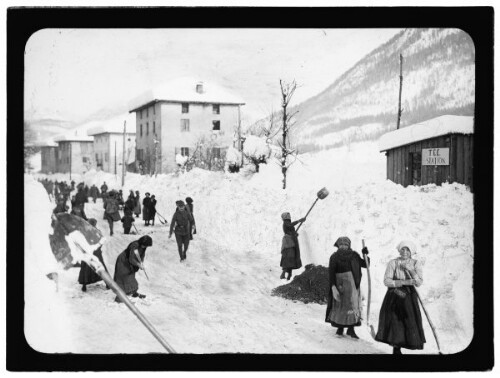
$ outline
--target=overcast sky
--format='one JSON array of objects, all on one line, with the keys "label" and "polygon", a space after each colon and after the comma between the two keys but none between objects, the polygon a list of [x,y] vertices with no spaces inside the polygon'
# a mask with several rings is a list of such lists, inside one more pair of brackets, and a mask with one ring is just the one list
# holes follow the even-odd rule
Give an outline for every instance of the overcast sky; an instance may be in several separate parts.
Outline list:
[{"label": "overcast sky", "polygon": [[127,111],[129,101],[147,89],[180,76],[191,76],[201,80],[216,82],[243,97],[246,103],[242,110],[244,123],[249,123],[268,115],[271,109],[279,107],[279,79],[296,80],[301,87],[297,90],[292,105],[318,94],[368,53],[398,33],[400,29],[126,29],[44,29],[34,34],[27,43],[25,58],[25,119],[35,125],[45,119],[60,120],[73,126],[102,117]]}]

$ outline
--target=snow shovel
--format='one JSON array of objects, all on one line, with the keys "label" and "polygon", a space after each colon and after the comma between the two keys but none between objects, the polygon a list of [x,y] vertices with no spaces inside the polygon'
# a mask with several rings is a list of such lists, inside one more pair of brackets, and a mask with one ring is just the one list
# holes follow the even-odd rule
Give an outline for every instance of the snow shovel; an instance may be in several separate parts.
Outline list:
[{"label": "snow shovel", "polygon": [[134,252],[140,263],[140,266],[141,268],[144,272],[149,282],[149,278],[146,271],[144,267],[144,265],[137,250],[134,250]]},{"label": "snow shovel", "polygon": [[157,212],[156,211],[156,215],[158,215],[158,217],[161,223],[164,224],[168,224],[168,222],[162,215]]},{"label": "snow shovel", "polygon": [[[306,212],[305,218],[307,218],[307,217],[318,200],[318,199],[322,199],[326,198],[329,194],[328,190],[325,187],[318,191],[316,200],[315,201],[307,213]],[[304,222],[301,222],[297,228],[296,231],[298,231],[301,226]]]},{"label": "snow shovel", "polygon": [[[54,233],[49,238],[52,251],[57,261],[63,265],[64,269],[68,269],[73,266],[73,257],[71,253],[71,249],[66,240],[66,236],[70,236],[74,244],[82,254],[82,258],[104,281],[125,304],[169,353],[176,353],[175,351],[147,319],[133,304],[125,293],[116,283],[111,277],[97,257],[96,257],[83,248],[76,238],[78,234],[83,235],[87,244],[92,245],[99,243],[102,239],[102,235],[100,231],[81,218],[67,213],[60,213],[62,214],[52,215]],[[79,231],[75,235],[74,231]]]},{"label": "snow shovel", "polygon": [[[367,269],[368,283],[368,291],[367,312],[367,325],[370,329],[370,333],[373,339],[375,339],[376,334],[373,325],[370,324],[370,315],[371,295],[371,282],[370,267],[369,262],[367,258],[367,255],[363,255],[363,257],[365,261]],[[365,247],[365,243],[363,238],[362,240],[362,245],[364,249]]]},{"label": "snow shovel", "polygon": [[432,322],[425,306],[416,288],[417,287],[414,287],[419,301],[422,308],[423,309],[432,331],[437,345],[439,354],[443,354],[441,351],[439,342],[436,330]]},{"label": "snow shovel", "polygon": [[136,232],[139,236],[139,232],[134,223],[132,223],[133,226],[136,231]]}]

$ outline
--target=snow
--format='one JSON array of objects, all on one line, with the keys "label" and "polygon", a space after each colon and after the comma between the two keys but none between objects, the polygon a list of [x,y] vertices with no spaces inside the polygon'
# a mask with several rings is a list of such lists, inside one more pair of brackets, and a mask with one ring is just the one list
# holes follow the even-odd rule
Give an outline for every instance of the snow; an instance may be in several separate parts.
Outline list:
[{"label": "snow", "polygon": [[[164,101],[185,102],[190,103],[195,102],[199,103],[226,104],[239,104],[244,105],[244,100],[239,96],[215,83],[208,82],[204,80],[200,80],[190,77],[181,77],[165,83],[145,92],[138,96],[129,103],[129,109],[134,110],[155,100]],[[203,92],[198,94],[196,87],[200,82],[203,86]]]},{"label": "snow", "polygon": [[132,134],[136,134],[136,118],[135,113],[128,113],[99,122],[96,125],[88,128],[87,133],[89,136],[94,135],[106,133],[123,133],[124,121],[126,122],[126,132]]},{"label": "snow", "polygon": [[264,137],[260,137],[253,135],[248,135],[245,140],[243,146],[243,153],[247,156],[258,158],[263,156],[267,158],[271,152],[270,148]]},{"label": "snow", "polygon": [[464,116],[444,115],[430,120],[395,130],[385,134],[380,138],[379,143],[380,151],[385,151],[397,147],[436,137],[449,134],[472,134],[474,131],[474,121],[472,116]]},{"label": "snow", "polygon": [[67,141],[78,142],[93,142],[94,138],[90,136],[80,135],[78,132],[74,132],[76,133],[70,134],[57,136],[55,139],[55,142],[63,142]]},{"label": "snow", "polygon": [[236,165],[240,165],[241,160],[242,156],[241,157],[241,152],[236,149],[235,147],[231,146],[229,146],[229,147],[226,154],[226,162],[229,164]]},{"label": "snow", "polygon": [[184,156],[180,154],[176,154],[176,163],[180,166],[184,166],[188,159],[188,156]]},{"label": "snow", "polygon": [[[127,173],[123,193],[132,189],[157,195],[157,211],[169,221],[175,210],[175,200],[193,197],[197,232],[188,250],[186,263],[180,263],[175,240],[168,238],[168,227],[156,221],[155,227],[146,227],[138,217],[135,224],[140,234],[151,234],[154,245],[146,251],[145,265],[150,281],[138,271],[139,291],[147,295],[145,300],[133,300],[137,306],[178,353],[301,353],[322,354],[391,353],[391,347],[371,340],[365,318],[362,326],[356,329],[360,340],[334,336],[335,329],[323,321],[326,306],[291,301],[269,295],[272,289],[287,282],[280,279],[281,212],[290,211],[293,220],[303,216],[314,202],[320,189],[326,187],[330,194],[317,202],[299,232],[303,265],[311,263],[327,266],[329,257],[335,250],[333,243],[340,236],[350,236],[354,250],[360,251],[364,239],[371,256],[372,297],[370,323],[377,327],[379,310],[386,291],[383,280],[387,261],[398,256],[396,245],[402,240],[414,240],[418,250],[416,257],[423,263],[424,283],[418,290],[437,329],[443,353],[455,353],[467,347],[473,335],[473,311],[472,270],[474,260],[473,237],[474,214],[472,193],[461,183],[404,188],[385,179],[386,160],[374,141],[303,155],[288,170],[286,191],[281,189],[281,169],[274,159],[262,165],[259,174],[232,174],[194,169],[181,175],[170,174],[153,177]],[[166,352],[126,307],[113,302],[114,294],[106,289],[102,282],[89,286],[85,294],[77,283],[78,268],[60,272],[60,289],[46,300],[61,303],[60,322],[68,325],[72,332],[61,346],[68,353],[131,353]],[[26,226],[26,268],[41,276],[34,267],[53,206],[40,185],[27,175],[25,198],[31,221]],[[102,216],[102,201],[86,204],[87,215],[96,219],[107,240],[102,248],[104,260],[112,276],[116,258],[137,235],[123,235],[119,222],[115,223],[115,234],[109,238],[109,229]],[[83,175],[74,175],[75,182],[100,185],[105,181],[111,189],[120,189],[120,178],[107,173],[91,171]],[[403,351],[416,354],[437,353],[437,347],[427,321],[422,313],[427,342],[423,351]],[[41,350],[53,350],[55,343],[51,328],[47,326],[39,337]],[[366,313],[367,275],[364,271],[361,285]],[[39,175],[35,176],[69,180],[67,175]],[[27,312],[35,308],[27,294]],[[37,307],[37,313],[49,310]],[[36,228],[41,236],[32,233]],[[49,294],[36,292],[42,297]]]}]

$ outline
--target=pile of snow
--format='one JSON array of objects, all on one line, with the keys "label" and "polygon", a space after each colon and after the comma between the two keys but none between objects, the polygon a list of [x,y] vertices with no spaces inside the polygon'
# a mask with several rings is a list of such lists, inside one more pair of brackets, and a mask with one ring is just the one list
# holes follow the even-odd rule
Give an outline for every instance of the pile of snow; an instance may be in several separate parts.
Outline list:
[{"label": "pile of snow", "polygon": [[253,157],[258,159],[263,158],[267,159],[270,156],[271,150],[265,138],[252,135],[248,135],[245,140],[243,146],[243,152],[246,156]]},{"label": "pile of snow", "polygon": [[[293,220],[303,217],[324,186],[330,191],[329,197],[318,201],[299,232],[303,266],[310,264],[328,266],[329,257],[336,249],[332,245],[339,236],[349,236],[354,250],[360,251],[364,238],[371,258],[372,296],[370,323],[377,326],[380,307],[386,291],[382,278],[388,261],[398,256],[396,246],[402,239],[414,239],[418,249],[416,257],[423,263],[424,283],[418,290],[438,331],[443,353],[454,353],[466,348],[472,337],[473,294],[472,285],[474,211],[472,193],[461,183],[404,188],[385,179],[386,157],[378,151],[378,144],[368,142],[300,156],[287,172],[287,190],[282,190],[280,165],[272,160],[257,174],[249,175],[207,171],[195,168],[185,174],[148,176],[127,173],[123,192],[133,189],[157,195],[157,211],[169,221],[175,210],[175,201],[189,196],[194,199],[194,213],[198,232],[191,243],[186,264],[180,264],[175,241],[168,238],[168,226],[145,227],[138,217],[135,223],[140,233],[150,233],[155,243],[145,256],[150,282],[138,273],[140,290],[149,296],[136,304],[180,353],[213,353],[232,352],[269,353],[391,353],[391,347],[372,341],[366,327],[360,327],[358,333],[365,342],[358,343],[334,336],[334,329],[324,322],[325,305],[297,303],[270,295],[273,289],[285,283],[279,279],[280,248],[282,233],[281,212],[290,211]],[[77,271],[70,270],[64,274],[67,286],[63,293],[76,330],[80,330],[72,351],[78,353],[127,353],[162,352],[161,348],[132,315],[125,315],[123,307],[113,304],[113,294],[98,285],[83,294],[76,283]],[[123,235],[118,221],[115,234],[103,247],[103,256],[112,275],[116,256],[137,236]],[[120,179],[108,173],[93,171],[74,179],[99,186],[105,181],[111,189],[120,189]],[[108,227],[102,216],[102,203],[86,205],[87,216],[98,219],[98,227],[107,235]],[[435,353],[437,349],[429,326],[424,317],[424,328],[427,340],[423,353]],[[88,324],[89,318],[91,324],[107,335],[107,339],[90,337],[95,333]],[[37,201],[39,194],[27,187],[25,195]],[[364,272],[361,288],[366,297],[367,276]],[[304,271],[294,271],[295,277]]]},{"label": "pile of snow", "polygon": [[184,156],[180,154],[177,154],[176,157],[176,163],[180,166],[184,166],[186,163],[188,159],[188,156]]},{"label": "pile of snow", "polygon": [[226,162],[230,165],[240,165],[242,156],[240,151],[238,151],[235,147],[231,146],[230,146],[227,151],[226,156]]}]

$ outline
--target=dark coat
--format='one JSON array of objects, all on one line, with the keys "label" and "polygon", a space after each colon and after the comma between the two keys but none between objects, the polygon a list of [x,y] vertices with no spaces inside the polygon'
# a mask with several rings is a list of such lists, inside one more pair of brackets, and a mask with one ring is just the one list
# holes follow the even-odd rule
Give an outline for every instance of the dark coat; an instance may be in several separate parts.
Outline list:
[{"label": "dark coat", "polygon": [[133,198],[129,197],[125,203],[124,206],[124,215],[132,215],[135,205],[135,201]]},{"label": "dark coat", "polygon": [[[93,270],[89,265],[82,261],[81,264],[81,268],[79,273],[78,282],[83,285],[95,283],[103,279],[96,273]],[[92,253],[98,257],[99,261],[102,263],[106,271],[108,271],[103,259],[101,248],[99,248]]]},{"label": "dark coat", "polygon": [[147,221],[150,220],[150,210],[151,198],[149,197],[145,197],[142,203],[143,207],[142,212],[143,210],[143,220]]},{"label": "dark coat", "polygon": [[126,294],[130,294],[138,290],[138,283],[135,277],[135,273],[139,270],[140,262],[134,252],[134,250],[138,250],[141,259],[143,262],[145,255],[146,247],[141,246],[138,241],[134,241],[128,245],[128,246],[118,257],[115,265],[114,280]]},{"label": "dark coat", "polygon": [[53,212],[54,214],[66,212],[70,208],[65,204],[66,203],[61,201],[59,202],[58,202],[56,207],[54,208]]},{"label": "dark coat", "polygon": [[138,195],[136,195],[135,200],[134,214],[139,215],[141,212],[141,205],[140,196]]},{"label": "dark coat", "polygon": [[150,204],[149,207],[149,219],[152,220],[154,219],[156,212],[156,208],[157,200],[151,198]]},{"label": "dark coat", "polygon": [[172,218],[170,226],[170,233],[174,232],[178,235],[190,235],[190,231],[193,220],[191,215],[187,210],[181,211],[177,209]]},{"label": "dark coat", "polygon": [[282,255],[280,265],[283,269],[299,269],[302,265],[300,254],[300,249],[298,239],[298,235],[296,231],[294,226],[300,222],[300,220],[295,221],[291,223],[291,220],[285,220],[283,223],[284,239],[283,237],[281,253]]},{"label": "dark coat", "polygon": [[134,222],[134,219],[131,212],[130,214],[126,214],[121,220],[122,223],[124,228],[128,228],[132,227],[132,223]]},{"label": "dark coat", "polygon": [[331,287],[336,284],[336,274],[351,271],[353,276],[356,289],[359,289],[362,275],[361,271],[361,267],[366,268],[366,263],[357,252],[350,249],[346,250],[339,250],[335,252],[330,256],[329,265],[329,288],[328,303],[325,318],[325,322],[331,322],[327,319],[333,304],[333,295]]}]

